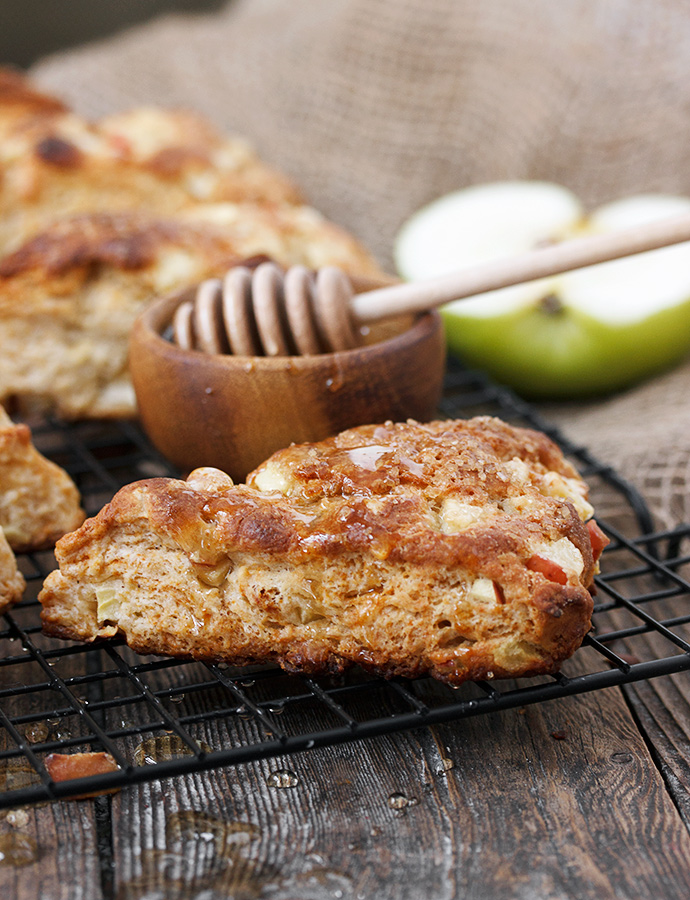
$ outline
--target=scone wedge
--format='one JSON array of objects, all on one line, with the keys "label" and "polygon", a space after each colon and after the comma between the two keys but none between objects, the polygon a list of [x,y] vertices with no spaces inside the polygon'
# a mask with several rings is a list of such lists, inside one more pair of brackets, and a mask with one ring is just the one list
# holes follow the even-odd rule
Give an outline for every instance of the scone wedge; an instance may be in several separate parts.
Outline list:
[{"label": "scone wedge", "polygon": [[553,672],[577,649],[589,629],[592,604],[589,589],[605,539],[592,519],[586,485],[548,437],[486,417],[462,421],[413,422],[354,428],[328,440],[280,450],[238,486],[217,469],[197,469],[187,480],[155,479],[129,484],[96,516],[57,544],[58,569],[49,575],[40,596],[44,631],[53,636],[89,641],[120,635],[137,651],[243,664],[277,663],[288,670],[312,673],[340,672],[353,663],[385,676],[432,676],[457,685],[466,680]]},{"label": "scone wedge", "polygon": [[59,466],[42,455],[33,444],[30,428],[25,424],[15,424],[0,405],[0,526],[9,545],[15,551],[28,551],[52,546],[60,537],[76,528],[83,522],[85,515],[80,505],[79,491],[69,475]]},{"label": "scone wedge", "polygon": [[8,543],[2,528],[0,526],[0,615],[4,612],[21,598],[25,585],[24,578],[18,569],[15,556]]}]

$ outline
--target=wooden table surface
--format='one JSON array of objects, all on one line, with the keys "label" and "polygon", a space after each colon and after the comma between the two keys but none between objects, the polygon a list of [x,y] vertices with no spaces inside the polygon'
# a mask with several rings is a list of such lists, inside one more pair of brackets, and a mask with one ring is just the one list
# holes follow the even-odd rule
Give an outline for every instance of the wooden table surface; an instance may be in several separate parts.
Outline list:
[{"label": "wooden table surface", "polygon": [[[0,837],[21,835],[20,848],[38,848],[34,860],[25,865],[0,865],[3,897],[49,900],[267,898],[369,898],[398,900],[422,898],[627,898],[634,900],[690,897],[689,781],[690,777],[690,675],[681,674],[466,720],[245,765],[128,787],[109,798],[57,802],[3,812]],[[294,774],[291,787],[270,787],[270,775],[282,769]],[[221,729],[208,736],[215,743],[223,738]]]},{"label": "wooden table surface", "polygon": [[[690,671],[469,718],[446,724],[141,784],[129,785],[113,795],[0,810],[0,897],[16,900],[256,900],[439,900],[456,897],[489,900],[551,898],[653,900],[690,897]],[[237,742],[238,722],[219,717],[202,722],[197,738],[215,749]],[[157,686],[179,685],[184,675],[173,667],[156,672]],[[363,692],[362,715],[381,715],[377,697]],[[192,715],[201,701],[192,691],[180,699],[180,711]],[[586,668],[588,648],[581,649],[571,663],[570,675]],[[679,614],[687,613],[687,595],[669,602]],[[64,657],[64,672],[84,662]],[[34,606],[23,614],[26,621],[39,613]]]},{"label": "wooden table surface", "polygon": [[[223,898],[285,900],[448,898],[627,898],[637,900],[690,897],[690,673],[682,673],[411,731],[127,787],[113,795],[20,807],[0,811],[0,886],[6,898],[52,900],[219,900]],[[236,744],[238,723],[249,736],[254,723],[231,717],[206,721],[196,737],[214,749]],[[178,685],[187,676],[174,669],[156,672],[156,686]],[[383,714],[378,697],[364,695],[360,712],[365,717]],[[191,692],[180,699],[180,713],[193,715],[202,701]],[[586,669],[588,648],[582,648],[571,663],[570,676]],[[165,737],[155,750],[165,758]],[[84,663],[65,658],[67,669]],[[130,749],[136,759],[137,743],[133,737]],[[316,719],[310,728],[325,727]]]}]

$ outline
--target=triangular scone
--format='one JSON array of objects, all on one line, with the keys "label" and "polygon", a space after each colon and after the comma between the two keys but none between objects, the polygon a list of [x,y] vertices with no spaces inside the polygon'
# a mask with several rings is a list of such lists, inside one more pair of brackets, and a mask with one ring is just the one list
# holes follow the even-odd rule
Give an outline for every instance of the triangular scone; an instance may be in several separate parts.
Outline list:
[{"label": "triangular scone", "polygon": [[7,541],[2,528],[0,526],[0,615],[21,598],[25,585],[24,578],[18,570],[14,554]]},{"label": "triangular scone", "polygon": [[33,445],[29,427],[23,424],[14,424],[0,405],[0,525],[9,544],[17,552],[52,546],[62,535],[78,527],[85,520],[77,488],[67,473],[57,465],[44,457]]},{"label": "triangular scone", "polygon": [[239,664],[276,662],[288,669],[313,673],[339,671],[353,662],[385,675],[431,675],[456,684],[468,679],[553,672],[579,645],[589,629],[592,601],[588,591],[603,542],[597,526],[584,524],[591,514],[585,485],[554,444],[543,435],[484,417],[465,421],[395,424],[354,428],[322,443],[295,446],[275,454],[237,487],[218,469],[198,469],[185,481],[154,479],[128,485],[95,517],[57,544],[58,569],[49,575],[40,596],[44,629],[50,635],[87,640],[123,634],[128,644],[139,652],[179,655]]}]

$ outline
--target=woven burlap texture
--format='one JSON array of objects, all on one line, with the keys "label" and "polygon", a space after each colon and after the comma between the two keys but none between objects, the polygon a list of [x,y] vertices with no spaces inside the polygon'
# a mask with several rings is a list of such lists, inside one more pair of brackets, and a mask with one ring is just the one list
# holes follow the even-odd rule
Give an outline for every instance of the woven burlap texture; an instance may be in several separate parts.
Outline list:
[{"label": "woven burlap texture", "polygon": [[[502,0],[493,4],[477,0],[234,0],[219,12],[168,16],[101,42],[40,61],[32,73],[44,87],[62,95],[84,114],[94,116],[144,103],[185,106],[204,112],[222,129],[246,134],[264,157],[294,176],[315,206],[359,235],[389,267],[391,242],[401,222],[417,207],[441,194],[472,183],[507,178],[533,178],[557,181],[573,189],[588,205],[646,190],[690,194],[690,12],[681,0]],[[687,412],[690,368],[686,365],[622,396],[586,405],[552,405],[545,411],[565,432],[611,463],[642,490],[662,526],[689,520],[690,417]]]}]

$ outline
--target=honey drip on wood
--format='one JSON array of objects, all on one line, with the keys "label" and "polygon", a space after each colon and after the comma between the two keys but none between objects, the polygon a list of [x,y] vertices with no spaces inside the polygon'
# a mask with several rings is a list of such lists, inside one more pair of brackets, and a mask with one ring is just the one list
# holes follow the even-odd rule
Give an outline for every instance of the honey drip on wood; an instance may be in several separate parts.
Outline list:
[{"label": "honey drip on wood", "polygon": [[10,831],[0,835],[0,866],[22,867],[33,863],[39,858],[39,849],[36,840],[32,837],[19,831]]}]

